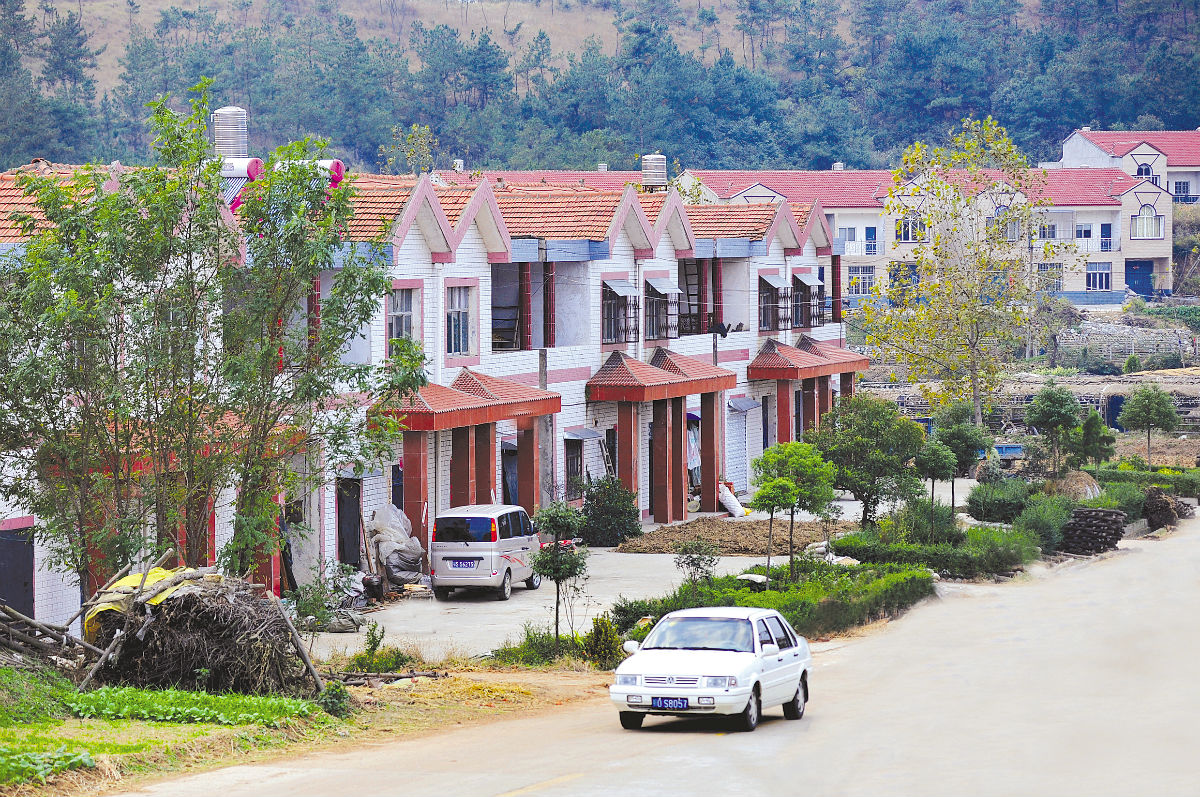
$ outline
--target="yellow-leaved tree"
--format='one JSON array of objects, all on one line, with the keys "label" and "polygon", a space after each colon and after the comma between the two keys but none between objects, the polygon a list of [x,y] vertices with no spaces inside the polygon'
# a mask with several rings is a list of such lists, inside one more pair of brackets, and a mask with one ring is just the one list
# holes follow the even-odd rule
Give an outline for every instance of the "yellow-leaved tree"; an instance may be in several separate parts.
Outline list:
[{"label": "yellow-leaved tree", "polygon": [[971,403],[975,422],[981,425],[985,408],[1000,385],[1004,368],[1020,348],[1031,344],[1038,294],[1061,288],[1062,273],[1075,247],[1058,230],[1044,190],[1045,179],[1041,170],[1031,169],[1002,126],[990,118],[966,121],[947,147],[930,147],[918,141],[906,149],[885,206],[896,227],[888,281],[873,288],[873,301],[864,304],[863,317],[868,343],[904,367],[907,377],[935,407],[963,399]]}]

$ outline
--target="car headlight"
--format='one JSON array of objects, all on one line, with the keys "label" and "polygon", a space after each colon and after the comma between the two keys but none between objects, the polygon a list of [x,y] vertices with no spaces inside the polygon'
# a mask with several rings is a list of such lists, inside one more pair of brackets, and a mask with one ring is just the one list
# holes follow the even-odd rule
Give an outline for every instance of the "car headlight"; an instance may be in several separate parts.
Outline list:
[{"label": "car headlight", "polygon": [[616,686],[638,686],[638,676],[630,674],[618,674],[616,677]]},{"label": "car headlight", "polygon": [[736,677],[728,676],[704,676],[703,683],[704,688],[711,688],[722,689],[736,687],[738,682]]}]

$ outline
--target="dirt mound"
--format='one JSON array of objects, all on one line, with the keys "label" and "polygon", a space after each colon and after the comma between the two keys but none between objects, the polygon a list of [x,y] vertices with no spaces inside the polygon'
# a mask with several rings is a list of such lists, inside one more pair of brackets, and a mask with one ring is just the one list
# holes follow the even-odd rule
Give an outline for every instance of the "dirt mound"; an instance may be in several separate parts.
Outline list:
[{"label": "dirt mound", "polygon": [[[698,537],[715,545],[723,556],[764,556],[766,552],[769,520],[737,520],[718,517],[705,517],[677,525],[665,526],[636,538],[628,539],[615,549],[620,553],[675,553],[675,545]],[[793,542],[798,553],[808,544],[825,539],[825,524],[818,522],[806,522],[796,521]],[[772,548],[772,555],[786,555],[788,551],[788,518],[776,518]],[[856,529],[856,524],[837,522],[829,525],[829,532],[837,533]]]},{"label": "dirt mound", "polygon": [[1064,496],[1076,502],[1098,497],[1102,492],[1100,485],[1091,475],[1080,471],[1070,471],[1063,478],[1047,480],[1045,490],[1048,494]]}]

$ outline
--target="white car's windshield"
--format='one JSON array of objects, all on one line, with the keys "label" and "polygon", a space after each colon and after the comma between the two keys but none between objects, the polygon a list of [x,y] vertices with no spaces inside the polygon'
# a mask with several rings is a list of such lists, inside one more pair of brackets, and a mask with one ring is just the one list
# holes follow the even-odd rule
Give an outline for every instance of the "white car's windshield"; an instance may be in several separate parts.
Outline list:
[{"label": "white car's windshield", "polygon": [[748,619],[709,617],[667,617],[659,622],[645,641],[644,649],[724,650],[742,652],[753,652],[752,625]]}]

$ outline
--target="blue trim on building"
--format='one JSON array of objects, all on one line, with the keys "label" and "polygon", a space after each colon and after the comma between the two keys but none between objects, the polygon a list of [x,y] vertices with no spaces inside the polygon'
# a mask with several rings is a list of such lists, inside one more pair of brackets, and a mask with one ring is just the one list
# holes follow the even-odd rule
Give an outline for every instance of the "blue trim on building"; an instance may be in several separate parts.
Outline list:
[{"label": "blue trim on building", "polygon": [[713,239],[699,239],[695,241],[693,252],[695,257],[699,259],[715,258],[715,244]]},{"label": "blue trim on building", "polygon": [[1053,295],[1067,300],[1076,305],[1119,305],[1125,302],[1125,291],[1064,291],[1054,293]]},{"label": "blue trim on building", "polygon": [[595,241],[585,239],[545,240],[537,238],[513,238],[511,252],[512,262],[585,262],[610,258],[610,249],[608,240]]}]

